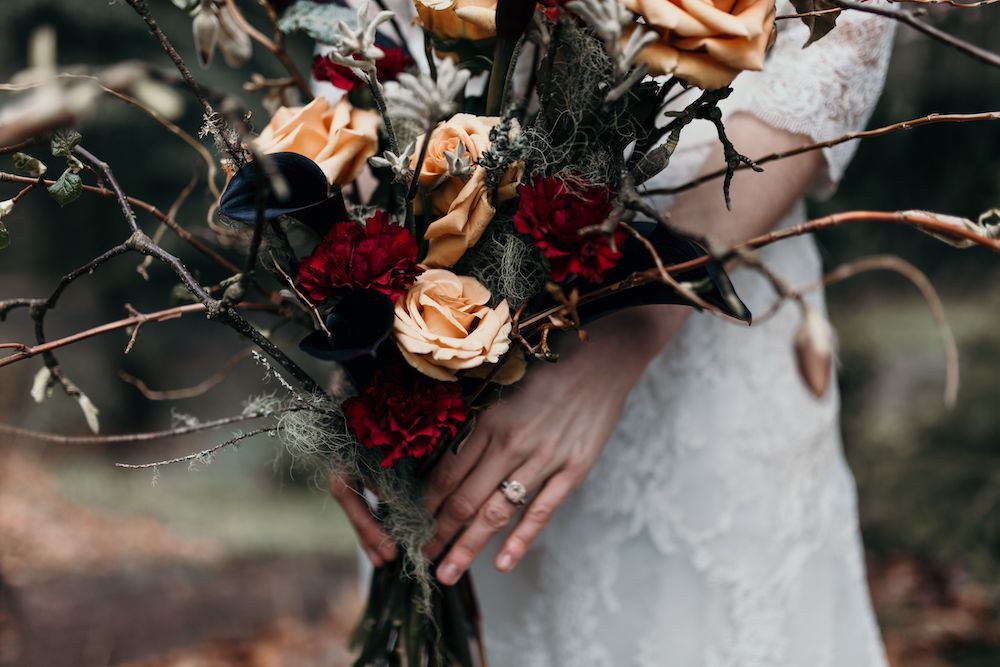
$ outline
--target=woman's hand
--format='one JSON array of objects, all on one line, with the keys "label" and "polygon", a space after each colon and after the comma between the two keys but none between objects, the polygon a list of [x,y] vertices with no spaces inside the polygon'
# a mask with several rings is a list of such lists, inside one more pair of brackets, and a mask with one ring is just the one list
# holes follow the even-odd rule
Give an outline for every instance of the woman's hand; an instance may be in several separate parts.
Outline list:
[{"label": "woman's hand", "polygon": [[[682,322],[685,312],[675,308],[655,307],[621,314],[590,327],[593,343],[585,344],[566,339],[559,363],[535,366],[513,393],[484,412],[471,436],[457,455],[445,455],[429,476],[424,503],[437,519],[437,533],[424,550],[429,557],[436,559],[460,532],[438,566],[437,577],[445,585],[455,584],[489,542],[515,519],[519,509],[498,489],[504,481],[517,480],[533,495],[519,521],[507,537],[494,563],[501,572],[513,570],[568,496],[583,482],[597,461],[619,421],[626,398],[647,365]],[[641,327],[650,335],[639,342],[635,327]]]}]

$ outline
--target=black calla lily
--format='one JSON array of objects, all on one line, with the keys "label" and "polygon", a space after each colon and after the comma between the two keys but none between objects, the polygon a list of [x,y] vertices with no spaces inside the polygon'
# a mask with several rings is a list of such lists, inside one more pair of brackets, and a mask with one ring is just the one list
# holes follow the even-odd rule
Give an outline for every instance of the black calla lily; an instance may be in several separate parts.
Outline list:
[{"label": "black calla lily", "polygon": [[[339,189],[335,188],[332,195],[325,175],[322,170],[313,160],[297,153],[283,152],[268,155],[275,169],[283,176],[288,188],[286,196],[279,199],[270,187],[264,207],[264,218],[270,220],[289,215],[322,235],[332,223],[349,219],[345,205]],[[261,185],[261,166],[250,163],[244,166],[231,179],[220,199],[219,213],[227,218],[252,225],[256,220],[257,194]]]}]

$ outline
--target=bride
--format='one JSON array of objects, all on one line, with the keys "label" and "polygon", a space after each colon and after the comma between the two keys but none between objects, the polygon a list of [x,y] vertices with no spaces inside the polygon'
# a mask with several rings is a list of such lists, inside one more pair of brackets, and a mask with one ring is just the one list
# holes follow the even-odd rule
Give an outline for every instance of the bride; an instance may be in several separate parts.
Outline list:
[{"label": "bride", "polygon": [[[795,306],[787,303],[771,320],[748,329],[682,307],[652,306],[627,311],[588,327],[590,343],[562,340],[561,362],[533,370],[519,388],[487,411],[458,455],[448,455],[432,474],[426,501],[439,526],[427,553],[441,561],[435,576],[449,586],[471,567],[482,602],[488,653],[497,667],[665,667],[878,667],[886,664],[865,581],[853,478],[845,463],[838,427],[838,397],[834,387],[819,400],[807,391],[796,370],[792,343],[800,318]],[[740,74],[724,107],[728,134],[739,151],[753,157],[862,130],[881,91],[892,40],[892,22],[865,13],[843,12],[833,33],[803,50],[809,32],[799,19],[778,21],[779,35],[763,72]],[[726,210],[718,180],[659,202],[675,224],[728,244],[805,220],[804,196],[829,196],[846,168],[855,147],[843,145],[768,164],[765,173],[738,172],[733,184],[733,212]],[[652,187],[677,185],[725,164],[712,125],[688,127],[668,171]],[[821,263],[812,239],[799,237],[760,252],[767,264],[794,287],[811,284],[821,276]],[[331,484],[376,565],[397,553],[358,496],[336,479]],[[766,312],[775,296],[758,275],[737,269],[731,277],[753,313]],[[523,512],[500,488],[516,482],[529,492]],[[415,15],[407,0],[389,3],[405,20]],[[422,55],[422,38],[416,28],[407,38]],[[823,313],[823,295],[814,293],[810,303]],[[790,3],[781,1],[777,15],[794,13]]]}]

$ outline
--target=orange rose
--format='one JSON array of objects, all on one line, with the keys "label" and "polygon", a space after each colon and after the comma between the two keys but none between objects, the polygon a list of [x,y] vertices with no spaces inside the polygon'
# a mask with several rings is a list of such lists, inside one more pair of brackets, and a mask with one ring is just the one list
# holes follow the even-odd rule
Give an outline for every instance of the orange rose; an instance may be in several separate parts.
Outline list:
[{"label": "orange rose", "polygon": [[318,97],[303,107],[282,107],[277,110],[268,125],[255,141],[256,148],[263,153],[292,152],[306,156],[316,162],[325,173],[329,182],[342,185],[352,182],[363,169],[367,160],[377,151],[380,116],[374,111],[357,109],[344,99],[332,107],[324,97]]},{"label": "orange rose", "polygon": [[[458,114],[434,130],[418,178],[419,184],[430,192],[431,213],[440,217],[429,224],[424,236],[429,242],[428,251],[423,263],[432,267],[452,267],[467,249],[477,242],[495,215],[496,210],[491,202],[489,189],[486,185],[486,169],[475,164],[489,147],[489,134],[498,121],[498,117],[479,117],[468,114]],[[465,181],[461,177],[448,175],[448,164],[445,152],[457,155],[461,146],[472,163],[471,174]],[[518,165],[507,172],[497,191],[497,199],[502,202],[515,196],[523,165]],[[422,135],[416,141],[415,146],[421,146],[424,139]],[[410,164],[415,169],[417,158],[415,154]],[[420,204],[422,198],[418,197],[415,203]]]},{"label": "orange rose", "polygon": [[[455,274],[444,269],[430,269],[421,274],[405,296],[398,301],[395,308],[394,337],[403,357],[414,368],[428,376],[443,381],[457,380],[457,372],[497,362],[510,348],[510,333],[512,326],[507,302],[503,301],[495,308],[489,308],[491,293],[474,278]],[[507,376],[495,380],[516,381],[523,372],[523,364],[506,364],[519,373],[515,378],[503,368],[501,374]]]},{"label": "orange rose", "polygon": [[481,40],[496,34],[496,10],[497,0],[413,0],[421,23],[426,30],[438,38],[448,39]]},{"label": "orange rose", "polygon": [[775,0],[624,0],[625,6],[642,17],[647,27],[658,33],[660,39],[641,51],[638,60],[649,65],[649,72],[654,75],[671,74],[707,90],[728,86],[742,70],[762,70],[766,52],[772,40],[775,15]]}]

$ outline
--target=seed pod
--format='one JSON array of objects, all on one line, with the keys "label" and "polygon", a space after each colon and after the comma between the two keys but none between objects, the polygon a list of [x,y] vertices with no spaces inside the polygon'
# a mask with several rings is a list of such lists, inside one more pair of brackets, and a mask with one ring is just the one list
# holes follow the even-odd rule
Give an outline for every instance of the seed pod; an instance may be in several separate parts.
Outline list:
[{"label": "seed pod", "polygon": [[827,391],[830,381],[833,360],[834,334],[828,321],[811,306],[806,305],[803,312],[803,318],[795,337],[794,346],[799,372],[806,385],[816,397],[822,397]]},{"label": "seed pod", "polygon": [[219,29],[219,21],[209,4],[203,3],[199,9],[193,20],[193,32],[195,45],[200,63],[203,67],[207,67],[211,62],[218,39]]},{"label": "seed pod", "polygon": [[227,65],[234,68],[242,66],[250,57],[252,53],[252,44],[249,36],[243,28],[237,23],[228,6],[224,6],[219,11],[218,15],[220,30],[218,41],[219,48]]}]

